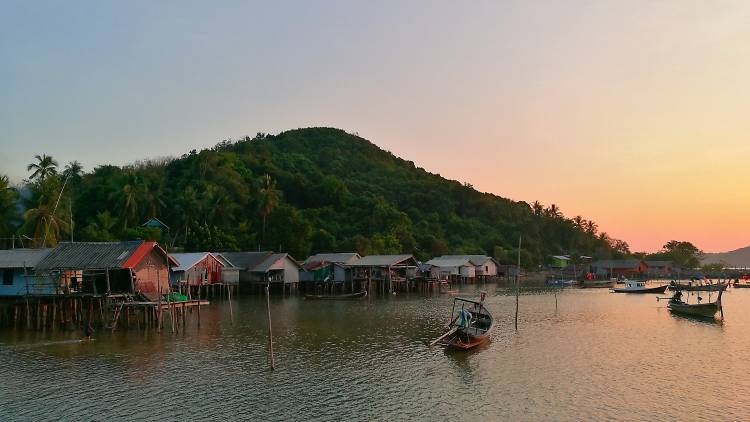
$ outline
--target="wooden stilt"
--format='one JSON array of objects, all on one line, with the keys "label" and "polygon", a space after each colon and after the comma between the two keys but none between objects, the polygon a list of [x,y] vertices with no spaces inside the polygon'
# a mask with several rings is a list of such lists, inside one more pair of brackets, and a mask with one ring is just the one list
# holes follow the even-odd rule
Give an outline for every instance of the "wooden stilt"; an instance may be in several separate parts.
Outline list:
[{"label": "wooden stilt", "polygon": [[267,308],[268,324],[268,336],[269,353],[271,370],[275,370],[275,362],[273,348],[273,339],[272,326],[270,306],[270,295],[269,288],[267,285],[265,289],[266,295]]}]

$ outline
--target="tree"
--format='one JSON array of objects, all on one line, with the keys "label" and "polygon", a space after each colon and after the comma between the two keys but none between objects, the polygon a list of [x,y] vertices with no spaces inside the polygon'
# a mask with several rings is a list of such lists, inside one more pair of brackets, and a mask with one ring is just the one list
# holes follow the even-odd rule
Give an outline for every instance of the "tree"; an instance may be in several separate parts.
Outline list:
[{"label": "tree", "polygon": [[664,245],[659,253],[649,255],[648,258],[653,260],[657,259],[674,261],[673,262],[675,266],[686,268],[695,268],[699,267],[703,252],[690,242],[671,240]]},{"label": "tree", "polygon": [[70,229],[68,207],[57,207],[59,198],[63,199],[65,192],[61,196],[62,183],[58,178],[49,176],[41,180],[33,187],[31,198],[28,202],[29,206],[23,215],[24,223],[21,230],[32,235],[34,245],[38,247],[55,246],[64,234],[70,234]]},{"label": "tree", "polygon": [[534,201],[533,205],[532,206],[532,211],[535,216],[539,216],[543,215],[544,211],[544,206],[538,201]]},{"label": "tree", "polygon": [[64,179],[66,178],[70,178],[72,182],[78,182],[82,178],[83,170],[82,166],[80,162],[75,160],[67,164],[62,174]]},{"label": "tree", "polygon": [[279,194],[277,190],[275,181],[267,174],[265,174],[262,179],[262,183],[260,191],[261,201],[261,206],[260,213],[262,217],[262,237],[265,242],[266,223],[266,219],[273,211],[277,205],[279,200]]},{"label": "tree", "polygon": [[114,233],[116,227],[118,223],[116,218],[113,217],[107,209],[106,211],[101,212],[96,215],[96,220],[88,224],[82,231],[83,238],[88,241],[115,241],[117,238]]},{"label": "tree", "polygon": [[560,210],[558,206],[554,204],[551,204],[545,211],[545,213],[548,217],[553,218],[558,218],[562,217],[561,211]]},{"label": "tree", "polygon": [[120,214],[123,224],[123,229],[127,229],[130,225],[137,225],[140,217],[140,211],[144,193],[144,187],[137,172],[132,170],[126,174],[126,178],[122,187],[119,191],[114,193],[116,200],[121,211]]},{"label": "tree", "polygon": [[598,225],[593,221],[589,220],[584,222],[584,228],[586,233],[593,236],[597,234],[598,230]]},{"label": "tree", "polygon": [[18,217],[16,203],[18,196],[17,191],[9,185],[9,180],[7,176],[0,176],[0,235],[7,235],[13,232],[14,223]]},{"label": "tree", "polygon": [[35,157],[37,161],[36,163],[32,163],[27,166],[27,171],[33,171],[29,179],[32,180],[45,180],[48,176],[57,174],[57,169],[58,163],[52,157],[45,154],[40,155],[36,154]]}]

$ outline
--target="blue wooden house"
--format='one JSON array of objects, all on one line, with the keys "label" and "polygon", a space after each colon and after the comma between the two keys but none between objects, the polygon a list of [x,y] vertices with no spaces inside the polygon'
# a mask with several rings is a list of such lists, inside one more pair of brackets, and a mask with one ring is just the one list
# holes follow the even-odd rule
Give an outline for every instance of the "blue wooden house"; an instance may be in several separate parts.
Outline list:
[{"label": "blue wooden house", "polygon": [[35,266],[53,250],[51,249],[20,249],[0,250],[0,275],[2,279],[0,286],[0,296],[39,295],[50,295],[56,293],[56,289],[55,280],[48,276],[43,276],[35,274]]}]

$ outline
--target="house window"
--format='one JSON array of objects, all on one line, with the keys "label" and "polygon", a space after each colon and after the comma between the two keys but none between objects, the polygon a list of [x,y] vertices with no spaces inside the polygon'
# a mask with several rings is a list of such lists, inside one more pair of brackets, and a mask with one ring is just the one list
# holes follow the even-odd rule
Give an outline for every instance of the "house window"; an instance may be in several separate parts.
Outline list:
[{"label": "house window", "polygon": [[13,285],[13,270],[4,270],[3,273],[3,285]]}]

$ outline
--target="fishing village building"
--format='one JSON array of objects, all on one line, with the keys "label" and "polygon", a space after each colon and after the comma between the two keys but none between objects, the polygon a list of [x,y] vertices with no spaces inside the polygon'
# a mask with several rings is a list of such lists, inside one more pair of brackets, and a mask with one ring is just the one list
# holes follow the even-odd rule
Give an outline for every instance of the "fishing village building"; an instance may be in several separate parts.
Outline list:
[{"label": "fishing village building", "polygon": [[212,253],[216,258],[222,265],[221,276],[223,284],[231,286],[237,286],[239,282],[239,278],[240,268],[234,265],[224,254],[220,253]]},{"label": "fishing village building", "polygon": [[104,294],[108,295],[125,293],[150,295],[169,291],[169,266],[178,266],[155,241],[125,241],[123,242],[64,242],[59,244],[36,265],[36,272],[47,274],[58,280],[57,287],[60,292],[73,293]]},{"label": "fishing village building", "polygon": [[649,276],[656,277],[667,277],[671,275],[673,271],[673,261],[657,260],[647,260],[645,262],[648,267],[647,272]]},{"label": "fishing village building", "polygon": [[434,258],[426,262],[429,270],[429,277],[441,280],[450,280],[465,282],[472,282],[478,278],[484,280],[497,276],[499,271],[500,265],[494,258],[484,255],[446,255]]},{"label": "fishing village building", "polygon": [[338,290],[343,293],[346,289],[346,283],[349,283],[349,291],[352,293],[354,288],[350,269],[348,265],[362,258],[357,252],[350,252],[348,253],[323,253],[310,256],[301,264],[300,277],[300,281],[305,287],[306,291],[313,289],[319,293],[327,291],[332,293]]},{"label": "fishing village building", "polygon": [[425,263],[428,267],[429,273],[429,277],[438,280],[465,281],[469,279],[474,279],[476,272],[475,266],[471,263],[469,259],[465,257],[438,257],[430,260]]},{"label": "fishing village building", "polygon": [[645,261],[637,259],[626,259],[624,260],[602,260],[596,261],[591,264],[591,272],[598,277],[619,277],[636,278],[645,276],[648,269],[648,266]]},{"label": "fishing village building", "polygon": [[260,291],[266,286],[284,291],[293,291],[298,288],[301,265],[287,253],[275,253],[268,251],[262,252],[226,252],[221,254],[239,268],[239,286],[241,292]]},{"label": "fishing village building", "polygon": [[378,289],[381,293],[392,292],[396,290],[405,291],[409,289],[409,282],[417,277],[418,263],[412,254],[403,254],[401,255],[372,255],[363,257],[349,264],[352,272],[352,279],[355,284],[359,284],[359,288],[366,288],[369,292],[373,291],[373,287]]},{"label": "fishing village building", "polygon": [[169,255],[179,264],[171,268],[170,281],[173,285],[181,285],[196,286],[206,284],[218,284],[223,282],[222,273],[225,264],[213,254],[208,252],[197,252],[193,253],[175,253]]},{"label": "fishing village building", "polygon": [[38,260],[33,266],[33,276],[30,264],[23,264],[24,283],[31,287],[20,289],[15,286],[19,269],[14,269],[13,289],[18,298],[3,301],[0,305],[0,323],[16,325],[21,323],[30,328],[42,329],[48,327],[64,326],[70,329],[93,324],[115,330],[119,321],[128,326],[132,324],[161,330],[166,314],[170,316],[172,331],[179,331],[178,319],[181,315],[183,326],[186,320],[186,309],[197,306],[200,320],[200,305],[208,305],[207,301],[178,299],[170,292],[169,277],[169,268],[179,266],[156,242],[138,240],[119,242],[62,242],[52,249],[31,251],[27,250],[0,251],[0,257],[5,257],[4,266],[16,267],[19,258],[24,262]]},{"label": "fishing village building", "polygon": [[2,284],[0,284],[0,296],[41,295],[48,295],[55,294],[56,290],[53,280],[48,277],[39,277],[35,276],[35,269],[37,264],[53,250],[45,247],[45,249],[20,249],[0,250],[0,275],[2,279]]}]

